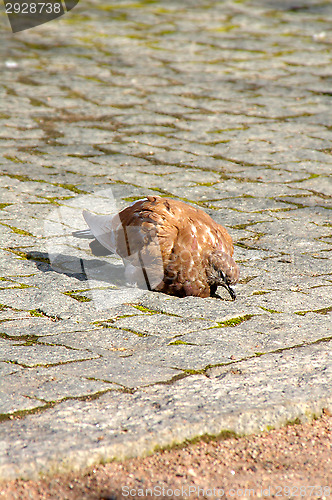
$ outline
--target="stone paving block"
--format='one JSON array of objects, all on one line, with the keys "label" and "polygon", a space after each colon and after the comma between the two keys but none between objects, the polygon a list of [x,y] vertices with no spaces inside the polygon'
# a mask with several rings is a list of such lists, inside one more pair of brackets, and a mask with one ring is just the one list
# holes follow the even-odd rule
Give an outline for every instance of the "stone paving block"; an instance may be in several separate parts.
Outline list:
[{"label": "stone paving block", "polygon": [[171,367],[165,367],[155,364],[153,359],[151,362],[133,358],[122,351],[110,351],[106,354],[104,350],[102,357],[90,353],[90,357],[82,361],[47,367],[42,367],[38,369],[40,374],[46,374],[51,377],[61,378],[78,377],[115,384],[121,387],[131,388],[163,382],[167,382],[179,375],[180,371]]},{"label": "stone paving block", "polygon": [[144,336],[140,336],[132,332],[115,328],[109,327],[97,330],[64,332],[59,331],[58,333],[47,337],[46,342],[73,348],[78,349],[86,349],[96,354],[106,355],[110,352],[117,352],[123,356],[127,356],[137,351],[155,350],[169,342],[168,338],[161,338],[155,335]]},{"label": "stone paving block", "polygon": [[79,350],[69,349],[62,346],[43,345],[43,344],[26,345],[17,341],[11,341],[11,343],[5,339],[0,339],[1,350],[0,357],[1,361],[17,363],[23,366],[50,365],[56,365],[60,363],[65,363],[73,361],[81,361],[98,358],[98,355],[95,355],[86,350]]},{"label": "stone paving block", "polygon": [[[286,349],[300,345],[304,345],[308,343],[314,343],[325,337],[330,337],[331,332],[330,323],[330,314],[323,314],[310,312],[304,315],[291,314],[267,313],[253,317],[248,321],[244,321],[237,326],[217,328],[200,332],[196,339],[205,338],[207,345],[213,342],[219,343],[230,342],[236,342],[240,345],[242,349],[250,348],[252,352],[259,354],[280,349]],[[187,334],[181,337],[181,340],[190,342],[195,340],[195,334]]]},{"label": "stone paving block", "polygon": [[[324,196],[332,198],[332,184],[331,179],[329,176],[325,176],[327,177],[320,176],[320,178],[314,178],[306,180],[302,182],[301,183],[301,187],[304,189],[310,190],[312,192],[320,193]],[[324,163],[330,163],[332,162],[327,160],[329,159],[325,159]]]},{"label": "stone paving block", "polygon": [[[23,338],[30,337],[32,338],[37,337],[55,336],[60,333],[74,332],[82,329],[82,322],[78,323],[75,321],[70,319],[62,320],[58,317],[48,317],[38,309],[27,312],[25,316],[17,317],[19,315],[11,315],[7,312],[3,322],[0,325],[0,333],[5,335],[8,338],[23,337]],[[93,331],[96,327],[87,320],[84,324],[84,331],[87,332]],[[52,342],[49,339],[44,342]]]},{"label": "stone paving block", "polygon": [[37,408],[42,408],[45,404],[44,402],[29,396],[22,395],[15,392],[2,391],[0,398],[0,415],[11,415],[20,412],[35,410]]},{"label": "stone paving block", "polygon": [[71,312],[75,312],[83,306],[79,303],[74,305],[74,300],[58,292],[55,292],[50,289],[48,290],[44,290],[32,288],[26,288],[22,289],[8,289],[2,291],[2,301],[8,306],[21,309],[30,310],[35,310],[40,309],[45,310],[46,315],[53,316],[65,317],[70,316]]},{"label": "stone paving block", "polygon": [[[3,411],[0,413],[13,413],[17,411],[26,411],[32,408],[41,406],[48,402],[56,402],[70,398],[72,399],[91,396],[111,390],[118,390],[118,386],[114,384],[100,381],[88,380],[82,377],[56,376],[52,376],[47,373],[41,375],[39,369],[30,368],[3,378],[1,385],[1,405],[4,410],[9,403],[12,407],[12,410]],[[32,404],[33,399],[35,403],[34,407]],[[14,400],[16,405],[13,409]]]},{"label": "stone paving block", "polygon": [[[331,295],[332,292],[331,287],[321,287],[314,290],[310,290],[310,292],[282,291],[284,292],[276,291],[270,294],[265,294],[261,296],[260,300],[262,308],[283,313],[300,313],[304,311],[313,311],[318,309],[331,308],[332,304]],[[331,291],[327,294],[326,289]]]},{"label": "stone paving block", "polygon": [[0,371],[1,377],[22,371],[23,369],[21,366],[1,361],[0,364]]},{"label": "stone paving block", "polygon": [[177,370],[186,370],[190,372],[200,371],[211,365],[227,364],[233,359],[239,360],[249,356],[254,355],[253,347],[240,345],[233,341],[225,342],[215,342],[208,345],[207,343],[203,346],[188,342],[181,337],[173,340],[166,346],[159,347],[158,350],[145,353],[134,354],[132,358],[138,362],[152,363],[159,366],[173,368]]},{"label": "stone paving block", "polygon": [[27,416],[23,421],[13,421],[4,424],[7,432],[2,441],[3,452],[7,454],[7,460],[1,464],[1,477],[15,477],[19,472],[21,477],[35,477],[40,471],[44,473],[74,469],[112,458],[122,458],[151,452],[155,447],[178,442],[207,433],[216,435],[223,430],[230,430],[240,434],[258,432],[272,425],[278,427],[295,418],[300,418],[304,421],[320,412],[322,407],[331,408],[332,402],[328,384],[331,368],[331,343],[317,345],[261,357],[224,367],[211,369],[207,376],[198,375],[179,380],[172,385],[152,386],[140,390],[131,395],[110,392],[91,402],[66,401],[38,415]]},{"label": "stone paving block", "polygon": [[164,294],[158,294],[149,292],[139,299],[139,304],[148,309],[171,315],[174,314],[181,317],[194,319],[195,318],[208,318],[211,322],[210,326],[214,326],[214,321],[225,321],[232,318],[241,317],[250,314],[262,313],[261,309],[257,306],[253,308],[246,307],[245,302],[241,300],[241,306],[239,307],[237,301],[225,300],[221,300],[213,298],[208,298],[203,301],[199,298],[190,296],[184,298],[170,297]]},{"label": "stone paving block", "polygon": [[196,320],[187,318],[185,319],[170,315],[162,314],[163,315],[155,314],[149,315],[119,319],[112,325],[116,328],[125,329],[136,332],[139,334],[153,335],[172,336],[190,331],[200,330],[212,326],[217,326],[214,322],[207,320]]}]

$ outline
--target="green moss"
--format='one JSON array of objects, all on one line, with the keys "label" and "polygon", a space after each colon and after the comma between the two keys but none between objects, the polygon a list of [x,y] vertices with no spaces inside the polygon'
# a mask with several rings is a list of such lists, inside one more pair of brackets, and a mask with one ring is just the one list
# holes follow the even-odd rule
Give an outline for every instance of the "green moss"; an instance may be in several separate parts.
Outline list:
[{"label": "green moss", "polygon": [[28,346],[34,345],[38,344],[39,340],[38,336],[34,335],[24,335],[26,336],[22,336],[22,338],[18,340],[24,340],[24,343],[19,345]]},{"label": "green moss", "polygon": [[58,186],[71,191],[78,194],[88,194],[88,192],[80,189],[76,187],[76,186],[72,184],[58,183],[49,183],[55,186]]},{"label": "green moss", "polygon": [[2,174],[3,175],[5,175],[11,178],[13,178],[22,182],[26,182],[31,180],[28,176],[24,175],[14,174],[10,174],[7,172]]},{"label": "green moss", "polygon": [[210,187],[215,185],[218,184],[218,181],[213,181],[215,182],[197,182],[196,181],[195,186],[203,186]]},{"label": "green moss", "polygon": [[42,107],[46,106],[44,102],[41,100],[34,98],[30,97],[29,100],[30,100],[30,104],[33,106],[38,107]]},{"label": "green moss", "polygon": [[273,309],[265,308],[267,307],[260,306],[261,309],[268,312],[273,313],[282,313],[282,311],[278,311]]},{"label": "green moss", "polygon": [[184,341],[178,340],[171,342],[168,344],[169,346],[172,345],[197,345],[195,344],[189,343]]},{"label": "green moss", "polygon": [[50,319],[53,321],[59,321],[61,318],[58,316],[51,315],[46,313],[40,309],[34,309],[28,311],[31,316],[34,317],[45,317]]},{"label": "green moss", "polygon": [[189,369],[184,369],[183,372],[184,373],[187,375],[205,375],[206,373],[206,368],[204,369],[197,370]]},{"label": "green moss", "polygon": [[[231,31],[238,28],[241,28],[241,26],[237,24],[228,24],[230,25],[221,26],[217,28],[210,29],[209,31],[220,33],[223,33]],[[220,64],[220,60],[218,60],[219,65]],[[259,52],[258,50],[257,52]]]},{"label": "green moss", "polygon": [[35,236],[31,233],[27,231],[17,228],[13,226],[8,226],[14,233],[26,236],[30,236],[32,237]]},{"label": "green moss", "polygon": [[268,294],[271,292],[267,291],[261,290],[260,291],[256,291],[251,294],[253,295],[261,295]]},{"label": "green moss", "polygon": [[0,210],[1,210],[7,207],[8,206],[12,205],[12,203],[0,203]]},{"label": "green moss", "polygon": [[18,283],[12,279],[8,277],[9,278],[4,277],[0,277],[0,281],[1,281],[13,284],[10,286],[0,287],[0,290],[7,289],[16,289],[33,288],[33,286],[22,283]]},{"label": "green moss", "polygon": [[37,317],[44,316],[44,315],[41,311],[37,309],[32,309],[34,310],[29,310],[29,314],[34,317]]},{"label": "green moss", "polygon": [[5,158],[15,163],[25,163],[24,161],[20,160],[15,156],[14,157],[9,155],[4,155],[4,159]]},{"label": "green moss", "polygon": [[138,304],[129,303],[128,305],[129,305],[143,312],[145,312],[149,314],[159,314],[174,317],[180,317],[182,316],[172,313],[170,313],[162,311],[154,310]]},{"label": "green moss", "polygon": [[18,256],[22,259],[27,260],[32,260],[37,262],[41,262],[45,263],[50,264],[50,260],[49,259],[44,257],[36,252],[35,252],[34,256],[29,253],[22,250],[18,250],[18,248],[11,247],[7,247],[3,249],[10,252]]},{"label": "green moss", "polygon": [[0,290],[13,289],[21,289],[30,288],[34,288],[34,286],[25,284],[17,284],[16,286],[0,287]]},{"label": "green moss", "polygon": [[305,314],[312,312],[312,313],[325,314],[323,315],[327,314],[332,311],[332,306],[329,306],[329,307],[313,310],[299,311],[295,311],[295,314],[302,316],[307,315]]},{"label": "green moss", "polygon": [[301,424],[301,421],[299,417],[296,417],[296,418],[292,420],[288,420],[285,424],[287,426],[292,426]]},{"label": "green moss", "polygon": [[88,291],[90,289],[86,289],[82,290],[75,290],[64,292],[63,293],[64,295],[69,296],[79,302],[89,302],[93,300],[83,295],[76,295],[79,294],[79,293]]},{"label": "green moss", "polygon": [[127,331],[136,335],[136,336],[145,338],[151,336],[147,333],[138,332],[133,329],[125,327],[121,327],[120,330],[122,330]]},{"label": "green moss", "polygon": [[231,228],[233,229],[237,229],[241,230],[245,229],[250,226],[266,222],[263,220],[256,220],[258,221],[250,222],[249,222],[241,224],[232,225]]},{"label": "green moss", "polygon": [[234,327],[240,324],[245,321],[249,320],[255,315],[251,314],[246,314],[248,315],[245,315],[233,318],[220,322],[218,322],[218,325],[211,328],[224,327]]},{"label": "green moss", "polygon": [[141,305],[133,304],[131,304],[134,308],[140,311],[151,314],[156,314],[159,312],[148,308]]},{"label": "green moss", "polygon": [[22,259],[27,260],[29,260],[27,256],[27,253],[10,247],[6,247],[8,248],[4,248],[4,250],[8,251],[12,253],[13,253],[18,256]]},{"label": "green moss", "polygon": [[28,415],[32,415],[38,413],[39,413],[44,410],[51,408],[55,406],[55,403],[51,402],[53,403],[46,403],[45,405],[31,409],[27,410],[23,410],[15,411],[11,413],[3,414],[0,413],[0,423],[3,422],[7,420],[16,420],[21,419],[27,416]]},{"label": "green moss", "polygon": [[78,188],[73,184],[60,183],[54,182],[49,182],[45,180],[41,179],[32,179],[25,175],[13,174],[7,172],[5,173],[1,173],[1,175],[16,179],[22,182],[34,182],[45,183],[49,184],[53,186],[58,186],[71,191],[78,194],[88,194],[88,192]]},{"label": "green moss", "polygon": [[14,226],[12,226],[3,222],[1,222],[1,225],[5,226],[11,229],[14,233],[26,236],[33,236],[31,237],[35,236],[29,232],[18,228]]},{"label": "green moss", "polygon": [[[52,197],[44,196],[39,195],[40,198],[44,199],[49,203],[56,204],[54,205],[58,205],[62,204],[60,202],[64,200],[68,200],[73,198],[73,196],[56,196]],[[30,203],[32,203],[31,201]]]},{"label": "green moss", "polygon": [[172,444],[164,446],[160,446],[158,445],[154,447],[153,452],[162,452],[180,449],[190,446],[198,444],[201,442],[205,442],[206,443],[222,441],[230,439],[239,439],[241,436],[233,431],[229,430],[221,430],[217,435],[209,434],[199,435],[189,439],[187,439],[182,442],[173,442]]},{"label": "green moss", "polygon": [[248,276],[245,278],[239,280],[239,283],[243,284],[247,284],[248,283],[258,277],[256,276],[258,275],[253,275],[255,276]]},{"label": "green moss", "polygon": [[99,326],[103,328],[112,328],[112,326],[108,323],[113,323],[116,321],[113,319],[105,319],[107,320],[99,321],[95,321],[90,324],[94,325]]},{"label": "green moss", "polygon": [[130,203],[135,202],[143,198],[141,197],[143,196],[137,196],[135,197],[127,197],[121,198],[125,201]]},{"label": "green moss", "polygon": [[258,234],[250,238],[244,238],[240,240],[238,240],[235,244],[234,242],[235,245],[248,250],[266,250],[263,248],[256,247],[250,244],[250,242],[254,242],[258,241],[262,234]]}]

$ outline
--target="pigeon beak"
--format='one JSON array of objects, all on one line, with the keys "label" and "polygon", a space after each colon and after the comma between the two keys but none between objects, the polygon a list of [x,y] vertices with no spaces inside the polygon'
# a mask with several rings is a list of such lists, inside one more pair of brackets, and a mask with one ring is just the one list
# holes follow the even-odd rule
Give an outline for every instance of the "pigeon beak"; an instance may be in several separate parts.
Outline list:
[{"label": "pigeon beak", "polygon": [[223,286],[225,287],[231,296],[232,300],[234,301],[236,298],[236,294],[233,288],[229,285],[225,283]]}]

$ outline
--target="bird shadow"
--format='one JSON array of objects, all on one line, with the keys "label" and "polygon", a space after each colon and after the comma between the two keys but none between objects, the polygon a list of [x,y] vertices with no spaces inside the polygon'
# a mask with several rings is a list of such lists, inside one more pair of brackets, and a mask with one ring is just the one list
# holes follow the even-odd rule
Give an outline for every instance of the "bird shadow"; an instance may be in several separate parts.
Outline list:
[{"label": "bird shadow", "polygon": [[82,281],[94,280],[109,284],[120,286],[126,286],[125,269],[123,265],[116,265],[101,259],[84,259],[64,254],[51,255],[46,252],[32,251],[26,253],[26,258],[35,262],[37,269],[45,273],[53,272],[67,276]]}]

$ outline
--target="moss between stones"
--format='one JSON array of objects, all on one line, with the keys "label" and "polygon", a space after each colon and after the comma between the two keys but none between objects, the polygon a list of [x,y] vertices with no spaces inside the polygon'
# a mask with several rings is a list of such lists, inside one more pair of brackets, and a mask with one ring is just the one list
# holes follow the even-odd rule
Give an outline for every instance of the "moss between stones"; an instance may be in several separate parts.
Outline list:
[{"label": "moss between stones", "polygon": [[33,234],[29,232],[18,228],[14,226],[12,226],[3,222],[1,222],[1,225],[5,226],[11,229],[14,233],[19,234],[25,236],[29,236],[34,237],[34,235]]},{"label": "moss between stones", "polygon": [[227,320],[220,322],[218,322],[218,325],[211,328],[224,327],[234,327],[240,324],[245,321],[249,320],[255,315],[251,314],[247,314],[247,315],[237,317]]},{"label": "moss between stones", "polygon": [[121,198],[125,201],[130,203],[135,202],[143,198],[141,196],[137,196],[135,197],[127,197]]},{"label": "moss between stones", "polygon": [[18,343],[12,345],[16,345],[23,346],[28,346],[35,345],[39,343],[39,337],[35,335],[22,335],[14,336],[3,333],[0,333],[1,338],[5,339],[9,339]]},{"label": "moss between stones", "polygon": [[36,317],[44,317],[49,319],[54,322],[60,321],[61,319],[62,318],[56,315],[53,315],[45,313],[43,310],[39,309],[34,309],[36,310],[29,310],[30,315]]},{"label": "moss between stones", "polygon": [[141,305],[131,304],[134,308],[140,311],[151,314],[156,314],[159,312],[154,310],[153,310]]},{"label": "moss between stones", "polygon": [[13,174],[7,172],[5,173],[1,173],[1,175],[6,176],[13,178],[22,182],[36,182],[49,184],[55,186],[61,187],[64,189],[66,189],[78,194],[88,194],[88,192],[81,189],[80,189],[73,184],[60,183],[54,182],[49,182],[43,179],[33,179],[25,175]]},{"label": "moss between stones", "polygon": [[76,186],[72,184],[58,183],[49,183],[55,186],[58,186],[71,191],[78,194],[88,194],[88,192],[80,189],[76,187]]},{"label": "moss between stones", "polygon": [[327,314],[332,311],[332,306],[330,306],[328,307],[314,310],[296,311],[295,310],[295,314],[302,316],[307,315],[305,314],[312,312],[312,313],[325,314],[323,315]]},{"label": "moss between stones", "polygon": [[114,328],[108,323],[113,323],[116,321],[112,318],[104,320],[99,320],[91,322],[92,325],[95,325],[104,328]]},{"label": "moss between stones", "polygon": [[77,295],[77,294],[88,291],[88,289],[83,289],[85,290],[75,290],[64,292],[63,293],[64,295],[69,296],[79,302],[89,302],[93,300],[83,295]]},{"label": "moss between stones", "polygon": [[178,340],[171,342],[167,345],[169,346],[174,345],[197,345],[195,344],[189,343],[184,341]]},{"label": "moss between stones", "polygon": [[4,155],[4,159],[5,158],[15,163],[25,163],[25,162],[17,158],[16,156]]},{"label": "moss between stones", "polygon": [[278,311],[273,309],[265,308],[267,307],[260,306],[261,309],[268,312],[273,313],[282,313],[282,311]]},{"label": "moss between stones", "polygon": [[42,316],[43,317],[44,315],[40,310],[36,309],[32,310],[29,310],[29,314],[34,317],[38,317]]},{"label": "moss between stones", "polygon": [[221,430],[218,434],[214,435],[210,434],[199,435],[189,439],[185,439],[182,443],[175,442],[169,445],[161,446],[158,445],[154,447],[153,452],[160,452],[173,450],[185,448],[189,445],[194,445],[202,441],[206,443],[210,443],[212,441],[222,441],[230,439],[237,439],[242,436],[230,430]]},{"label": "moss between stones", "polygon": [[11,284],[11,286],[8,286],[0,287],[0,290],[13,289],[17,289],[34,288],[34,286],[32,285],[28,285],[23,283],[19,283],[9,278],[1,277],[0,276],[0,281],[2,281],[7,282]]},{"label": "moss between stones", "polygon": [[167,313],[169,312],[155,310],[147,308],[147,307],[135,304],[127,304],[143,312],[145,312],[151,314],[159,314],[176,317],[181,317],[180,315],[172,313]]},{"label": "moss between stones", "polygon": [[32,409],[15,411],[11,413],[7,414],[0,414],[0,423],[5,421],[8,420],[15,420],[24,418],[25,416],[34,414],[42,412],[44,410],[46,410],[55,406],[55,403],[51,402],[53,403],[46,403],[46,404],[39,407],[33,408]]},{"label": "moss between stones", "polygon": [[33,256],[30,252],[26,252],[15,247],[7,247],[3,249],[10,252],[18,256],[22,259],[27,260],[31,260],[45,263],[50,264],[50,260],[47,258],[36,252],[35,251]]},{"label": "moss between stones", "polygon": [[301,424],[301,421],[299,417],[297,417],[292,420],[288,420],[285,424],[287,426],[292,426]]}]

